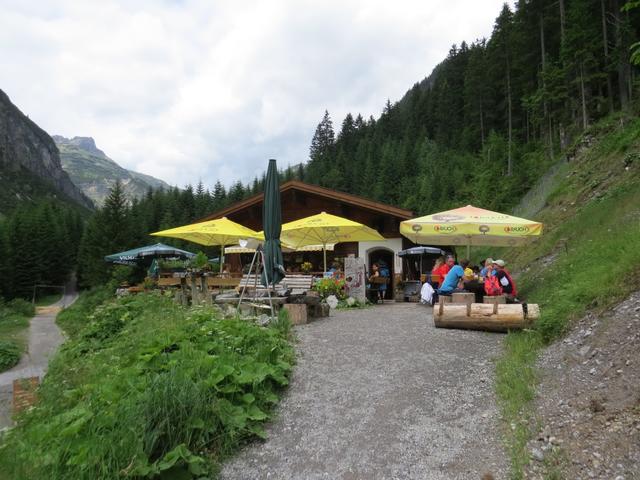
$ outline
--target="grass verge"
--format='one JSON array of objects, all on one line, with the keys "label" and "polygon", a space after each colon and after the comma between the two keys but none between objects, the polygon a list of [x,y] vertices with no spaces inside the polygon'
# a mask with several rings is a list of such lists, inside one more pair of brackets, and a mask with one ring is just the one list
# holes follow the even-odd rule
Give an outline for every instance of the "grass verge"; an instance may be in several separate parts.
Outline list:
[{"label": "grass verge", "polygon": [[[596,146],[573,163],[566,176],[551,193],[538,218],[545,223],[546,233],[540,240],[526,248],[509,252],[514,268],[523,272],[520,278],[524,298],[531,303],[538,303],[541,308],[541,317],[534,330],[508,334],[505,341],[505,351],[496,366],[496,390],[505,424],[506,442],[512,465],[511,478],[521,479],[529,459],[527,444],[536,425],[534,401],[537,381],[535,364],[543,346],[563,335],[574,321],[580,318],[589,310],[602,311],[612,306],[640,287],[640,148],[640,120],[628,123],[627,128],[619,128],[619,122],[606,121],[595,127],[599,140]],[[555,474],[549,469],[547,477],[552,478]]]},{"label": "grass verge", "polygon": [[25,348],[26,342],[26,337],[25,333],[28,328],[30,318],[35,315],[35,310],[32,304],[22,299],[15,299],[5,303],[0,300],[0,372],[7,370],[18,363]]},{"label": "grass verge", "polygon": [[269,328],[239,319],[221,319],[215,310],[207,307],[185,308],[158,294],[144,294],[105,302],[92,309],[100,294],[95,290],[66,310],[60,322],[73,333],[52,361],[39,393],[39,401],[35,407],[18,418],[18,425],[0,440],[0,478],[24,479],[169,478],[209,478],[215,474],[221,459],[230,454],[244,441],[265,436],[262,426],[269,418],[292,369],[293,350],[288,340],[289,323],[284,315]]},{"label": "grass verge", "polygon": [[58,293],[49,294],[40,296],[36,298],[35,306],[37,307],[48,306],[53,304],[57,302],[62,299],[62,295]]}]

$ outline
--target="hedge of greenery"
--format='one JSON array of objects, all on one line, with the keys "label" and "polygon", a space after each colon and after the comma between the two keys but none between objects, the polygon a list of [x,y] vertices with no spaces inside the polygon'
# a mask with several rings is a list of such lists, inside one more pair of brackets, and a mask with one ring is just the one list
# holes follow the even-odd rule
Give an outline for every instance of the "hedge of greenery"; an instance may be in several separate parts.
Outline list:
[{"label": "hedge of greenery", "polygon": [[[282,318],[271,327],[263,327],[241,319],[222,319],[210,308],[183,308],[156,293],[106,302],[93,310],[86,325],[65,344],[53,360],[39,392],[39,404],[19,418],[19,425],[0,439],[0,478],[25,479],[170,478],[207,478],[216,472],[219,461],[248,439],[265,436],[263,426],[287,383],[294,357],[288,338],[288,321]],[[75,308],[83,312],[89,302],[81,302]]]}]

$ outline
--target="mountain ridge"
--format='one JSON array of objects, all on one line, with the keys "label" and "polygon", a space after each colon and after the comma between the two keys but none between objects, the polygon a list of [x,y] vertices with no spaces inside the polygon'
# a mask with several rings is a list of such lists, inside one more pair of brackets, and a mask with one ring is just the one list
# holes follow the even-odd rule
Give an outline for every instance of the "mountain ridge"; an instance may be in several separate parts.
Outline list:
[{"label": "mountain ridge", "polygon": [[170,185],[163,181],[152,176],[126,169],[112,159],[103,151],[96,146],[95,140],[91,137],[76,136],[70,139],[60,135],[54,135],[53,138],[60,152],[62,167],[69,175],[72,181],[97,205],[101,205],[107,196],[112,185],[118,180],[122,183],[126,195],[131,199],[143,197],[149,189],[169,189]]}]

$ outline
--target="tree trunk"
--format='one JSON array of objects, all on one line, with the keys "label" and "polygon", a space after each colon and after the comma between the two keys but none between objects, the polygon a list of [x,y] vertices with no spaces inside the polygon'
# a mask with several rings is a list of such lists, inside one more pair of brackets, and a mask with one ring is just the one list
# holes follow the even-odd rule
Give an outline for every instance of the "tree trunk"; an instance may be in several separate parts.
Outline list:
[{"label": "tree trunk", "polygon": [[[627,86],[628,84],[626,63],[621,56],[618,60],[617,70],[618,76],[618,85],[621,109],[625,109],[628,107],[629,101]],[[623,49],[622,26],[622,21],[620,9],[619,0],[613,0],[612,5],[613,9],[615,32],[615,41],[616,49],[619,53]]]},{"label": "tree trunk", "polygon": [[544,77],[546,66],[545,38],[544,35],[544,18],[542,14],[540,14],[539,19],[540,36],[541,56],[542,76],[541,74],[542,82],[542,86],[545,93],[543,97],[543,117],[547,120],[548,128],[547,134],[549,158],[553,158],[554,154],[553,149],[553,137],[551,128],[552,124],[551,118],[548,107],[546,96],[546,85]]},{"label": "tree trunk", "polygon": [[508,111],[508,157],[507,172],[507,176],[512,176],[512,96],[511,89],[510,68],[509,61],[507,57],[507,89]]},{"label": "tree trunk", "polygon": [[611,75],[609,71],[609,55],[608,36],[606,16],[605,0],[601,0],[602,34],[603,32],[603,47],[604,55],[605,71],[607,87],[607,95],[609,111],[610,112],[614,111],[613,96],[613,90],[611,78]]},{"label": "tree trunk", "polygon": [[584,79],[584,66],[582,62],[580,64],[580,80],[581,98],[582,114],[582,118],[583,130],[585,130],[588,126],[587,114],[586,99]]},{"label": "tree trunk", "polygon": [[560,26],[560,34],[561,48],[564,44],[565,40],[565,11],[564,0],[559,0],[559,4]]},{"label": "tree trunk", "polygon": [[484,148],[485,137],[484,132],[484,122],[483,117],[482,100],[480,100],[480,123],[481,143],[481,147]]}]

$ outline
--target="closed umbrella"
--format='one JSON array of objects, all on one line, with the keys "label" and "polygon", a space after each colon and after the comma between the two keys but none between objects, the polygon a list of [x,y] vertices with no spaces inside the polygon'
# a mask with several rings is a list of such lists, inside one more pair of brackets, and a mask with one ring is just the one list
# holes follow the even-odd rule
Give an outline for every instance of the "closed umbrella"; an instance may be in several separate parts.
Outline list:
[{"label": "closed umbrella", "polygon": [[385,240],[377,231],[360,223],[338,216],[322,212],[322,213],[288,223],[282,226],[281,238],[284,243],[296,248],[312,245],[323,245],[324,271],[327,271],[326,258],[327,245],[345,242]]},{"label": "closed umbrella", "polygon": [[485,246],[513,246],[522,245],[541,235],[544,227],[541,223],[467,205],[467,206],[401,222],[400,229],[401,234],[416,243],[435,245],[466,245],[468,258],[470,245]]},{"label": "closed umbrella", "polygon": [[284,277],[283,259],[280,239],[282,226],[281,203],[280,199],[279,178],[275,159],[270,158],[264,187],[263,216],[264,240],[264,261],[262,277],[262,282],[264,286],[274,285],[280,282]]}]

